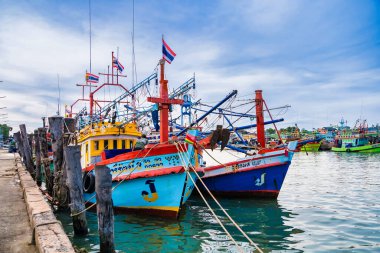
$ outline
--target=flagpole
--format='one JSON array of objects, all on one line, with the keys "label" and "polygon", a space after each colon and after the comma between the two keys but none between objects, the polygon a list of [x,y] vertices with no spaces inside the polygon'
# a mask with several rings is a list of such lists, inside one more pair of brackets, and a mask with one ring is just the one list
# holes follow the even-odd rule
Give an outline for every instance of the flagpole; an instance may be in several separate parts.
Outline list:
[{"label": "flagpole", "polygon": [[[119,84],[118,80],[118,76],[119,70],[115,71],[117,72],[116,75],[116,80],[117,84]],[[117,47],[117,59],[119,59],[119,47]]]},{"label": "flagpole", "polygon": [[[90,73],[92,73],[92,39],[91,34],[92,36],[91,18],[91,0],[89,0],[89,29],[90,27],[89,31],[89,35],[90,49]],[[90,84],[90,88],[89,92],[91,93],[92,89],[91,91],[91,86]]]},{"label": "flagpole", "polygon": [[114,53],[112,50],[112,76],[111,74],[112,78],[112,84],[114,84],[114,64],[113,66],[114,62]]}]

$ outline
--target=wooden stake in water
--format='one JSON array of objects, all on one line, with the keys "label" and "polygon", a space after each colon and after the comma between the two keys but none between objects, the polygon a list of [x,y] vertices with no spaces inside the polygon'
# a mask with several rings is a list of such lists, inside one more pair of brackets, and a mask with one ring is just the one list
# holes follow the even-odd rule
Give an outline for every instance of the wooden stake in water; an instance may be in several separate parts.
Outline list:
[{"label": "wooden stake in water", "polygon": [[80,160],[80,146],[68,146],[64,148],[64,155],[66,167],[67,176],[66,183],[69,189],[71,202],[69,206],[70,206],[72,216],[74,232],[77,235],[84,235],[88,233],[88,230],[86,217],[85,206],[83,196],[82,171]]},{"label": "wooden stake in water", "polygon": [[40,152],[43,169],[45,177],[45,185],[46,189],[50,196],[51,194],[52,196],[53,182],[53,178],[52,174],[50,170],[50,162],[48,154],[48,146],[46,133],[46,129],[47,128],[43,127],[42,128],[38,128],[38,132],[40,144]]},{"label": "wooden stake in water", "polygon": [[32,151],[29,142],[25,124],[21,124],[20,126],[21,140],[23,144],[23,149],[25,161],[24,162],[27,169],[34,179],[35,174],[34,171],[34,165],[32,159]]},{"label": "wooden stake in water", "polygon": [[39,132],[38,130],[34,130],[34,146],[35,156],[36,174],[36,181],[38,186],[41,186],[41,158],[40,145]]},{"label": "wooden stake in water", "polygon": [[24,152],[23,149],[23,145],[21,137],[21,133],[20,132],[16,132],[15,134],[14,132],[14,138],[17,144],[18,152],[21,158],[25,160]]},{"label": "wooden stake in water", "polygon": [[95,180],[96,200],[97,206],[98,228],[100,240],[100,253],[114,253],[114,218],[113,214],[112,193],[112,176],[110,170],[107,166],[101,165],[95,165]]},{"label": "wooden stake in water", "polygon": [[63,138],[64,122],[64,118],[60,116],[54,116],[48,118],[49,122],[49,129],[51,134],[52,142],[52,147],[54,158],[54,177],[53,196],[54,200],[57,200],[59,204],[59,207],[66,207],[68,198],[67,199],[66,183],[63,176],[63,163],[64,159],[63,154]]}]

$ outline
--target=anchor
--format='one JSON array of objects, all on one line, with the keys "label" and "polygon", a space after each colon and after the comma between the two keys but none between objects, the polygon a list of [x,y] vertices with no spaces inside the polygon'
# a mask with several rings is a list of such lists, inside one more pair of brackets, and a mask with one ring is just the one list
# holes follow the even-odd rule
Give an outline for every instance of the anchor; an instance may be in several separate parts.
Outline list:
[{"label": "anchor", "polygon": [[213,131],[211,137],[210,146],[211,144],[211,150],[213,150],[216,144],[220,142],[221,142],[221,151],[225,148],[228,143],[230,136],[230,130],[228,129],[223,129],[223,126],[221,125],[217,125],[216,130]]}]

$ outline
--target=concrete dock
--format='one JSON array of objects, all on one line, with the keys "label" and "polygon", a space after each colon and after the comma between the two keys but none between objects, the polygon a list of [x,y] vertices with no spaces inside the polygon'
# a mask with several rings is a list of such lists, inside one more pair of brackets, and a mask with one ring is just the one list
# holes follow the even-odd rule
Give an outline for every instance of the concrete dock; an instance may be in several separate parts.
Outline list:
[{"label": "concrete dock", "polygon": [[19,156],[0,149],[0,253],[4,252],[11,253],[31,253],[42,252],[46,253],[61,252],[75,252],[72,245],[64,231],[59,221],[56,220],[51,208],[42,195],[32,178],[21,163]]}]

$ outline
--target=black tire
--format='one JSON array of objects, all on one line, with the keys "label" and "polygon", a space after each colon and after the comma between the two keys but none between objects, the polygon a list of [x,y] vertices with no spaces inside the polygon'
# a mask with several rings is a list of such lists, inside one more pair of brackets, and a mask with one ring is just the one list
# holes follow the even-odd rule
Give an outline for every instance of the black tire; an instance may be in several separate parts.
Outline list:
[{"label": "black tire", "polygon": [[347,152],[351,152],[351,150],[349,149],[347,149]]},{"label": "black tire", "polygon": [[95,190],[95,177],[93,173],[86,172],[83,178],[83,189],[85,193],[93,193]]}]

